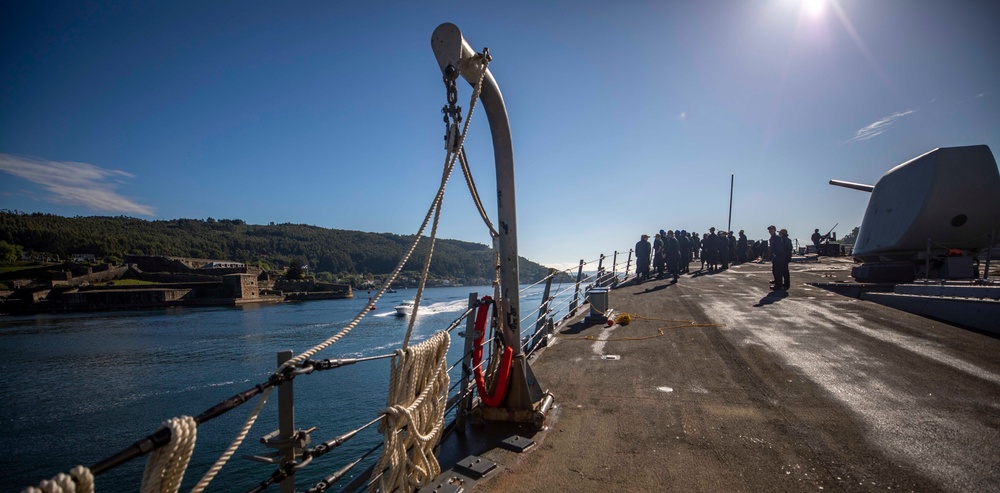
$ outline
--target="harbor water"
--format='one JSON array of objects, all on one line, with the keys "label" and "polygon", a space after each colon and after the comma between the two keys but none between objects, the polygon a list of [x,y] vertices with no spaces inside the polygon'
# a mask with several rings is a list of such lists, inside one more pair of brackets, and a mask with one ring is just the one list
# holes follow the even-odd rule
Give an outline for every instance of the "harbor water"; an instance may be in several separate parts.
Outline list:
[{"label": "harbor water", "polygon": [[[0,419],[3,424],[0,458],[7,467],[7,486],[17,491],[79,464],[90,466],[154,431],[164,420],[180,415],[196,415],[227,398],[266,380],[276,366],[276,352],[290,350],[297,354],[330,337],[351,321],[368,301],[365,291],[357,291],[352,299],[241,306],[233,308],[177,308],[158,310],[45,315],[0,318],[0,346],[3,350]],[[381,359],[302,376],[294,381],[296,426],[301,429],[314,427],[313,446],[373,420],[386,401],[389,359]],[[377,306],[347,337],[318,354],[313,359],[362,357],[390,354],[402,345],[409,317],[398,317],[392,307],[416,295],[415,288],[385,294]],[[247,438],[210,487],[210,491],[247,491],[269,477],[275,466],[244,460],[243,455],[270,455],[258,438],[277,428],[277,395],[275,391]],[[433,288],[425,290],[411,340],[412,345],[449,326],[468,306],[468,294],[492,295],[490,286]],[[189,490],[229,444],[256,403],[257,399],[199,427],[195,450],[182,489]],[[373,426],[297,474],[297,489],[304,490],[382,441]],[[145,462],[145,456],[96,478],[99,491],[137,491]],[[532,286],[521,295],[522,336],[532,332],[544,286]],[[553,286],[557,319],[565,314],[574,286]],[[462,358],[464,321],[453,333],[448,359],[449,367]],[[355,475],[377,459],[377,451],[350,475]],[[450,371],[453,385],[460,377],[460,366]]]}]

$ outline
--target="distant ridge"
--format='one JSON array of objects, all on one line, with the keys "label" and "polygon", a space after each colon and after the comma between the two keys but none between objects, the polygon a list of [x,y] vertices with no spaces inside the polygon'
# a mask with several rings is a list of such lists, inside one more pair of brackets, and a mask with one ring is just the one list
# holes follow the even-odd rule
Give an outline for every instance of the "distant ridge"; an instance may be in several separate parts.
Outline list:
[{"label": "distant ridge", "polygon": [[[20,247],[26,252],[46,252],[67,259],[74,253],[94,254],[99,261],[106,258],[119,261],[127,254],[225,259],[281,269],[297,260],[307,265],[312,273],[328,272],[334,275],[381,275],[390,273],[412,242],[414,236],[332,229],[300,224],[250,225],[239,219],[181,219],[149,221],[125,216],[79,216],[71,218],[49,214],[2,210],[0,214],[0,240]],[[456,240],[437,239],[430,273],[434,276],[456,280],[468,284],[489,284],[494,276],[491,258],[492,249],[486,245]],[[521,257],[519,263],[521,282],[535,282],[548,274],[548,268]],[[428,242],[424,239],[405,267],[404,272],[419,273],[427,254]]]}]

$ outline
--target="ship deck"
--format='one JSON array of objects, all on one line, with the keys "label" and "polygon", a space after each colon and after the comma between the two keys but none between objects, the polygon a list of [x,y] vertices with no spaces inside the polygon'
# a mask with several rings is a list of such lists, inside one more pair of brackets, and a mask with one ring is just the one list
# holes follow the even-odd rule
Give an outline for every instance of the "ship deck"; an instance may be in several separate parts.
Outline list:
[{"label": "ship deck", "polygon": [[[639,316],[630,325],[609,327],[580,320],[560,328],[554,341],[530,362],[541,386],[555,394],[555,405],[542,432],[524,425],[487,423],[452,436],[442,449],[443,468],[472,453],[496,463],[498,468],[470,486],[476,491],[749,491],[999,491],[1000,479],[1000,338],[815,288],[809,284],[849,280],[850,260],[825,258],[817,262],[791,263],[792,288],[785,294],[769,291],[770,264],[745,263],[718,273],[682,276],[677,285],[661,279],[610,291],[609,308]],[[497,442],[514,434],[532,439],[537,445],[519,454],[497,446]]]}]

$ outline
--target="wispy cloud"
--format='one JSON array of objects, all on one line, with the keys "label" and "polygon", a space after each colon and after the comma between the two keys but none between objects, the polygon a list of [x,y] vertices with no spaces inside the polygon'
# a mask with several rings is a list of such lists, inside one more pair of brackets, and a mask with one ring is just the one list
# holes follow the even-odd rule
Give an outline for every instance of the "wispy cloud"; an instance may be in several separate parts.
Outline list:
[{"label": "wispy cloud", "polygon": [[898,112],[883,118],[858,130],[855,136],[846,142],[870,139],[886,131],[897,121],[901,118],[916,112],[918,110],[908,110],[904,112]]},{"label": "wispy cloud", "polygon": [[140,204],[119,194],[116,190],[121,183],[121,178],[132,178],[132,174],[123,171],[106,169],[88,163],[47,161],[42,159],[0,153],[0,170],[40,185],[49,193],[44,200],[59,204],[83,206],[94,211],[153,216],[155,211],[150,207]]}]

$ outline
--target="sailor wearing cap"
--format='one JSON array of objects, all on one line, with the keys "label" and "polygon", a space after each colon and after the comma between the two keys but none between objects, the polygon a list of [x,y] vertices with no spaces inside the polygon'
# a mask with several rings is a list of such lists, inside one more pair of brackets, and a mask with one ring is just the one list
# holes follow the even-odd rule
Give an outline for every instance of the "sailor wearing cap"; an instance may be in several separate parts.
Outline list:
[{"label": "sailor wearing cap", "polygon": [[742,263],[747,261],[748,240],[745,234],[744,230],[739,230],[739,236],[737,242],[737,258],[738,262]]},{"label": "sailor wearing cap", "polygon": [[691,259],[691,253],[692,247],[691,240],[688,234],[685,230],[679,230],[678,239],[680,246],[680,258],[679,273],[689,273],[689,266]]},{"label": "sailor wearing cap", "polygon": [[702,239],[705,246],[705,256],[709,271],[713,271],[716,270],[718,262],[718,244],[719,238],[715,233],[715,228],[710,226],[709,233]]},{"label": "sailor wearing cap", "polygon": [[651,251],[651,246],[649,240],[649,235],[642,233],[640,241],[636,243],[635,247],[636,259],[636,274],[637,284],[649,278],[650,271]]},{"label": "sailor wearing cap", "polygon": [[665,246],[667,267],[669,272],[673,278],[673,282],[677,282],[678,278],[680,257],[680,245],[678,240],[675,236],[674,231],[667,231],[667,238]]},{"label": "sailor wearing cap", "polygon": [[784,282],[783,277],[783,272],[785,260],[785,243],[777,234],[776,226],[772,225],[767,228],[770,235],[768,244],[772,263],[773,290],[782,290]]}]

